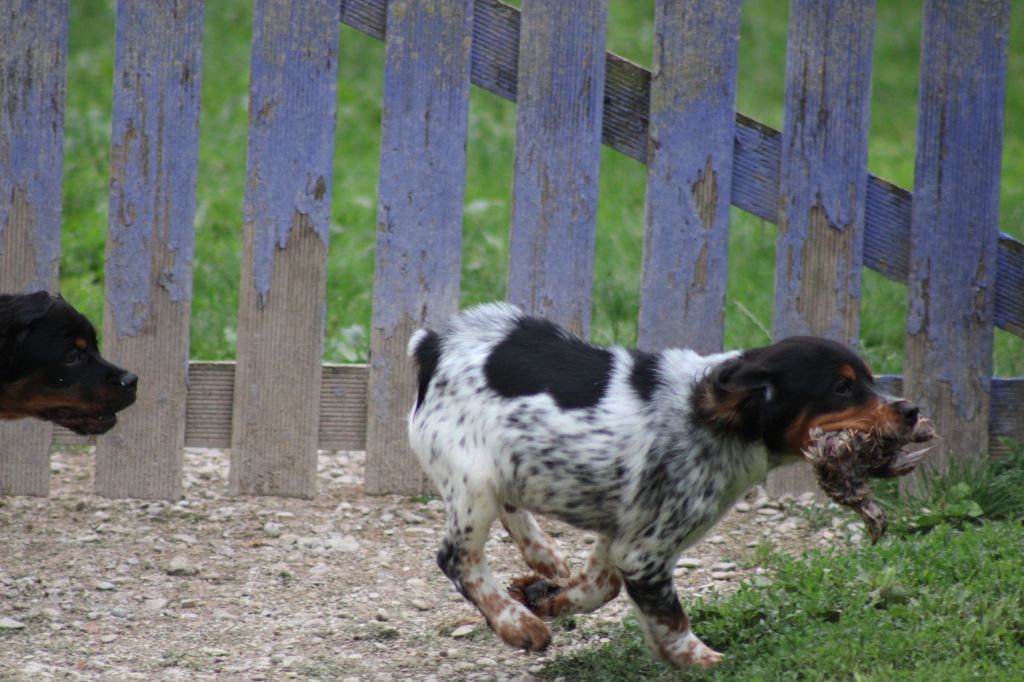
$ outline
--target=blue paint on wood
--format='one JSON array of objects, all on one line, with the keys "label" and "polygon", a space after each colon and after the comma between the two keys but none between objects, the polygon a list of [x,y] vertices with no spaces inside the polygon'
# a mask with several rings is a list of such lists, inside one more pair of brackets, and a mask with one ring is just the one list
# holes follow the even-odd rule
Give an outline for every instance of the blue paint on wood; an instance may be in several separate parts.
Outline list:
[{"label": "blue paint on wood", "polygon": [[655,49],[651,91],[645,239],[639,322],[639,347],[652,350],[670,346],[690,347],[702,352],[720,351],[723,342],[725,293],[728,262],[728,236],[735,121],[735,95],[739,24],[739,0],[659,0],[656,7]]},{"label": "blue paint on wood", "polygon": [[[737,114],[731,204],[772,223],[777,221],[781,133],[742,114]],[[863,257],[865,265],[896,281],[905,283],[908,272],[911,194],[869,173],[867,179]],[[609,53],[606,57],[606,83],[602,121],[603,143],[639,161],[646,162],[650,72]],[[471,72],[473,83],[503,98],[515,101],[518,69],[519,11],[496,0],[476,0]],[[995,316],[997,326],[1024,336],[1024,252],[1019,241],[1007,237],[1000,240]],[[378,39],[383,38],[386,0],[342,0],[342,21]]]},{"label": "blue paint on wood", "polygon": [[590,0],[529,0],[522,14],[518,79],[517,137],[508,285],[508,300],[531,312],[545,315],[586,336],[589,330],[604,84],[606,4]]},{"label": "blue paint on wood", "polygon": [[795,334],[819,334],[856,346],[858,338],[858,304],[860,296],[866,181],[867,148],[875,2],[860,0],[793,0],[790,4],[784,126],[782,136],[774,317],[774,335],[779,338]]},{"label": "blue paint on wood", "polygon": [[1024,336],[1024,244],[1001,232],[999,236],[995,300],[995,321],[997,325],[1020,336]]},{"label": "blue paint on wood", "polygon": [[446,0],[432,3],[397,1],[390,6],[384,89],[373,326],[389,337],[405,317],[431,325],[441,324],[458,309],[461,256],[461,239],[469,92],[469,50],[472,21],[472,1]]},{"label": "blue paint on wood", "polygon": [[60,251],[61,198],[66,68],[68,37],[68,1],[43,2],[21,1],[5,3],[0,10],[0,129],[0,255],[5,249],[5,230],[11,218],[11,210],[23,211],[32,218],[32,247],[34,264],[32,276],[16,285],[24,292],[55,287]]},{"label": "blue paint on wood", "polygon": [[252,226],[254,253],[253,281],[261,306],[271,289],[274,252],[286,248],[296,213],[308,216],[312,228],[327,245],[329,228],[331,176],[334,146],[334,115],[336,106],[337,30],[323,31],[322,26],[339,23],[338,1],[290,2],[259,0],[254,11],[250,82],[249,137],[245,221]]},{"label": "blue paint on wood", "polygon": [[[187,301],[191,298],[198,126],[201,88],[203,1],[184,1],[171,5],[123,0],[118,4],[113,113],[109,224],[109,241],[107,251],[107,301],[118,336],[137,336],[152,314],[152,282],[161,285],[172,302]],[[154,252],[166,250],[174,260],[154,273]]]},{"label": "blue paint on wood", "polygon": [[[991,410],[988,430],[991,452],[995,453],[1006,449],[998,443],[999,439],[1024,442],[1024,421],[1021,414],[1021,405],[1024,405],[1024,378],[992,378],[990,387],[991,395]],[[875,380],[880,391],[892,396],[904,396],[904,378],[898,375],[878,375]],[[949,437],[947,430],[955,427],[937,423],[936,427],[939,437],[945,439]]]},{"label": "blue paint on wood", "polygon": [[368,403],[366,489],[375,492],[416,492],[424,490],[427,482],[408,449],[405,419],[415,369],[405,352],[408,337],[420,325],[439,327],[459,308],[466,136],[468,124],[470,52],[473,18],[473,0],[393,0],[388,6],[378,217]]},{"label": "blue paint on wood", "polygon": [[[930,0],[925,4],[919,101],[918,137],[910,251],[907,365],[907,381],[920,393],[928,408],[951,409],[961,421],[958,430],[966,430],[971,422],[987,421],[983,397],[988,391],[992,362],[992,344],[998,241],[999,190],[1010,6],[1009,0],[978,0],[969,4],[951,0]],[[959,436],[949,447],[964,454],[972,444]]]}]

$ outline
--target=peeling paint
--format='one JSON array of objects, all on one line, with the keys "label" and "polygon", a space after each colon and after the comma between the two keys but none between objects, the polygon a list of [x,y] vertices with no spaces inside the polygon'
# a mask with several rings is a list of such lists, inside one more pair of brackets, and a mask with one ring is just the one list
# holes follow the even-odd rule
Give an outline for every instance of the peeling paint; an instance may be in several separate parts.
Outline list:
[{"label": "peeling paint", "polygon": [[118,9],[115,73],[121,74],[114,86],[107,262],[107,305],[118,337],[132,337],[154,328],[152,294],[159,290],[173,302],[189,302],[191,295],[199,105],[201,85],[202,4],[194,3],[176,7],[122,3]]},{"label": "peeling paint", "polygon": [[250,119],[245,208],[245,229],[252,232],[253,283],[259,301],[266,301],[272,286],[274,253],[287,249],[296,214],[303,216],[326,246],[328,242],[330,210],[330,188],[334,146],[338,32],[321,30],[323,26],[337,23],[338,7],[329,3],[272,2],[265,0],[257,2],[254,23],[250,89]]},{"label": "peeling paint", "polygon": [[60,250],[61,192],[66,74],[66,59],[68,39],[67,3],[20,3],[2,10],[7,30],[0,42],[0,89],[4,94],[0,107],[0,201],[0,283],[5,291],[56,290]]},{"label": "peeling paint", "polygon": [[712,162],[712,157],[709,153],[704,168],[692,186],[693,198],[700,216],[701,224],[705,230],[712,229],[718,206],[718,178]]},{"label": "peeling paint", "polygon": [[584,335],[589,334],[596,223],[596,214],[605,73],[604,44],[607,9],[604,4],[581,0],[539,0],[524,6],[519,62],[525,68],[520,72],[513,210],[509,242],[508,300],[530,311],[545,314]]}]

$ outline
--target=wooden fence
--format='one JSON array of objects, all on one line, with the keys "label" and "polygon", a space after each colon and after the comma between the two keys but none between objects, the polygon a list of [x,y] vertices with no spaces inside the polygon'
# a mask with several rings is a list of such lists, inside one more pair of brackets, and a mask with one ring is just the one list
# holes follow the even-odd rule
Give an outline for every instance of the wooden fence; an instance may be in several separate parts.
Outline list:
[{"label": "wooden fence", "polygon": [[[410,331],[423,324],[438,324],[458,308],[468,95],[471,83],[519,104],[508,298],[586,334],[589,327],[600,144],[647,163],[647,204],[638,338],[646,349],[677,343],[710,352],[722,346],[729,203],[779,225],[773,334],[816,333],[856,344],[862,267],[908,285],[906,374],[884,382],[917,398],[942,426],[947,453],[994,450],[996,437],[1024,438],[1024,380],[991,378],[993,326],[1024,336],[1024,245],[998,232],[1000,161],[1010,1],[925,0],[915,196],[867,173],[866,163],[874,10],[872,0],[791,0],[783,133],[734,112],[740,0],[658,0],[654,66],[650,72],[604,51],[607,9],[600,0],[524,0],[522,11],[494,0],[255,0],[243,268],[236,363],[188,362],[203,9],[202,0],[118,3],[104,351],[141,375],[139,400],[113,432],[97,439],[96,488],[99,495],[166,499],[181,496],[183,446],[231,447],[230,489],[237,494],[314,495],[316,448],[367,449],[366,489],[372,493],[421,491],[427,482],[405,447],[405,423],[413,377],[403,350]],[[10,1],[0,11],[0,288],[7,291],[55,288],[58,268],[68,0]],[[370,365],[321,365],[339,24],[343,22],[387,42]],[[50,444],[88,442],[44,423],[24,421],[0,425],[0,494],[47,494]],[[789,474],[772,482],[775,491],[800,489],[808,480]]]}]

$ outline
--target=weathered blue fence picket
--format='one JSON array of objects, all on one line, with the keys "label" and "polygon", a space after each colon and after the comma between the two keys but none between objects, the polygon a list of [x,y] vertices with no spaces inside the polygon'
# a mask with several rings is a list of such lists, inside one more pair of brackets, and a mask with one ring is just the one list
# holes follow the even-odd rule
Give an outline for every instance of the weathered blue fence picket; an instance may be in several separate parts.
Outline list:
[{"label": "weathered blue fence picket", "polygon": [[189,328],[191,304],[196,174],[201,84],[203,3],[199,0],[176,3],[120,3],[118,7],[113,104],[111,167],[104,346],[107,354],[142,375],[161,379],[141,382],[137,401],[146,408],[146,419],[123,419],[119,428],[97,443],[96,491],[105,496],[168,497],[180,495],[188,379]]},{"label": "weathered blue fence picket", "polygon": [[[818,333],[856,344],[862,266],[908,285],[906,388],[942,423],[947,453],[997,449],[996,437],[1024,438],[1024,380],[990,377],[993,327],[1024,336],[1024,245],[998,232],[998,197],[1009,0],[925,0],[915,196],[866,172],[874,1],[792,0],[783,133],[734,112],[740,0],[657,0],[653,73],[604,51],[606,8],[601,0],[524,0],[522,11],[494,0],[256,0],[251,74],[249,150],[237,363],[187,362],[203,1],[119,0],[105,329],[107,350],[144,375],[139,401],[112,433],[98,438],[97,493],[171,499],[181,494],[182,446],[232,447],[231,490],[239,494],[315,495],[316,448],[367,448],[366,489],[373,493],[421,491],[427,483],[404,445],[404,424],[413,380],[404,345],[414,327],[438,323],[458,307],[468,96],[471,83],[519,104],[508,298],[586,333],[589,325],[600,142],[647,164],[649,176],[638,343],[649,349],[675,343],[710,352],[721,347],[730,203],[780,225],[773,334]],[[67,1],[11,2],[0,14],[0,285],[6,291],[55,286],[57,268],[67,26]],[[322,365],[321,358],[339,20],[387,42],[370,365]],[[0,494],[46,494],[48,444],[84,440],[30,421],[0,425]],[[797,489],[808,482],[793,476],[772,481],[775,492]],[[882,377],[885,387],[900,392],[901,377]]]},{"label": "weathered blue fence picket", "polygon": [[[64,2],[6,4],[0,11],[0,99],[0,291],[24,291],[56,288],[60,253],[60,217],[62,174],[53,171],[63,165],[63,126],[66,82],[65,67],[68,43],[68,3]],[[47,452],[54,433],[50,424],[28,421],[0,422],[0,495],[6,490],[30,495],[46,495],[50,473],[48,458],[40,455]]]},{"label": "weathered blue fence picket", "polygon": [[[854,346],[858,345],[860,292],[863,261],[864,203],[866,189],[870,90],[875,4],[873,0],[791,0],[790,12],[779,194],[773,336],[776,340],[800,333],[828,336]],[[806,467],[790,467],[772,473],[768,492],[815,488],[812,474]]]},{"label": "weathered blue fence picket", "polygon": [[[424,323],[437,326],[458,309],[461,266],[462,209],[465,179],[465,144],[468,123],[469,51],[473,13],[473,0],[442,0],[434,3],[390,2],[388,21],[392,38],[387,43],[382,131],[376,259],[369,382],[367,449],[376,452],[405,452],[407,435],[404,420],[407,409],[405,397],[414,390],[413,370],[406,358],[407,338]],[[366,460],[366,485],[373,490],[422,490],[428,482],[418,466],[395,466],[395,459],[385,457]]]},{"label": "weathered blue fence picket", "polygon": [[723,199],[731,195],[735,122],[735,99],[739,29],[739,0],[704,6],[692,0],[660,0],[656,5],[656,35],[649,99],[646,210],[643,269],[637,344],[648,351],[669,346],[687,346],[706,353],[722,349],[724,332],[725,278],[712,273],[726,272],[728,259],[729,202]]}]

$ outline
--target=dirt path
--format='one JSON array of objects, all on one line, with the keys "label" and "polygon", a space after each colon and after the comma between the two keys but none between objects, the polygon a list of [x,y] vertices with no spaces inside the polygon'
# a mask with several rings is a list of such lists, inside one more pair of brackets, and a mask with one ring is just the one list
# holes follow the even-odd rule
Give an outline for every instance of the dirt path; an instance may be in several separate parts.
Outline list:
[{"label": "dirt path", "polygon": [[[320,457],[320,495],[312,501],[266,498],[233,498],[226,495],[227,459],[222,452],[191,450],[186,453],[186,498],[178,503],[108,500],[92,495],[93,455],[86,450],[54,454],[51,497],[0,499],[0,680],[96,679],[111,680],[530,680],[548,657],[600,643],[608,625],[619,622],[630,607],[624,596],[593,614],[556,628],[553,646],[543,655],[519,653],[502,645],[437,570],[434,560],[444,516],[440,503],[397,496],[371,497],[361,494],[362,453],[330,453]],[[848,542],[849,535],[859,536],[859,523],[811,530],[795,504],[782,505],[790,514],[764,499],[743,504],[683,558],[676,577],[683,599],[733,589],[740,581],[763,571],[754,562],[754,546],[767,540],[792,550]],[[504,532],[496,528],[487,548],[496,572],[503,581],[525,570]],[[593,539],[557,523],[546,523],[576,563],[581,563]]]}]

